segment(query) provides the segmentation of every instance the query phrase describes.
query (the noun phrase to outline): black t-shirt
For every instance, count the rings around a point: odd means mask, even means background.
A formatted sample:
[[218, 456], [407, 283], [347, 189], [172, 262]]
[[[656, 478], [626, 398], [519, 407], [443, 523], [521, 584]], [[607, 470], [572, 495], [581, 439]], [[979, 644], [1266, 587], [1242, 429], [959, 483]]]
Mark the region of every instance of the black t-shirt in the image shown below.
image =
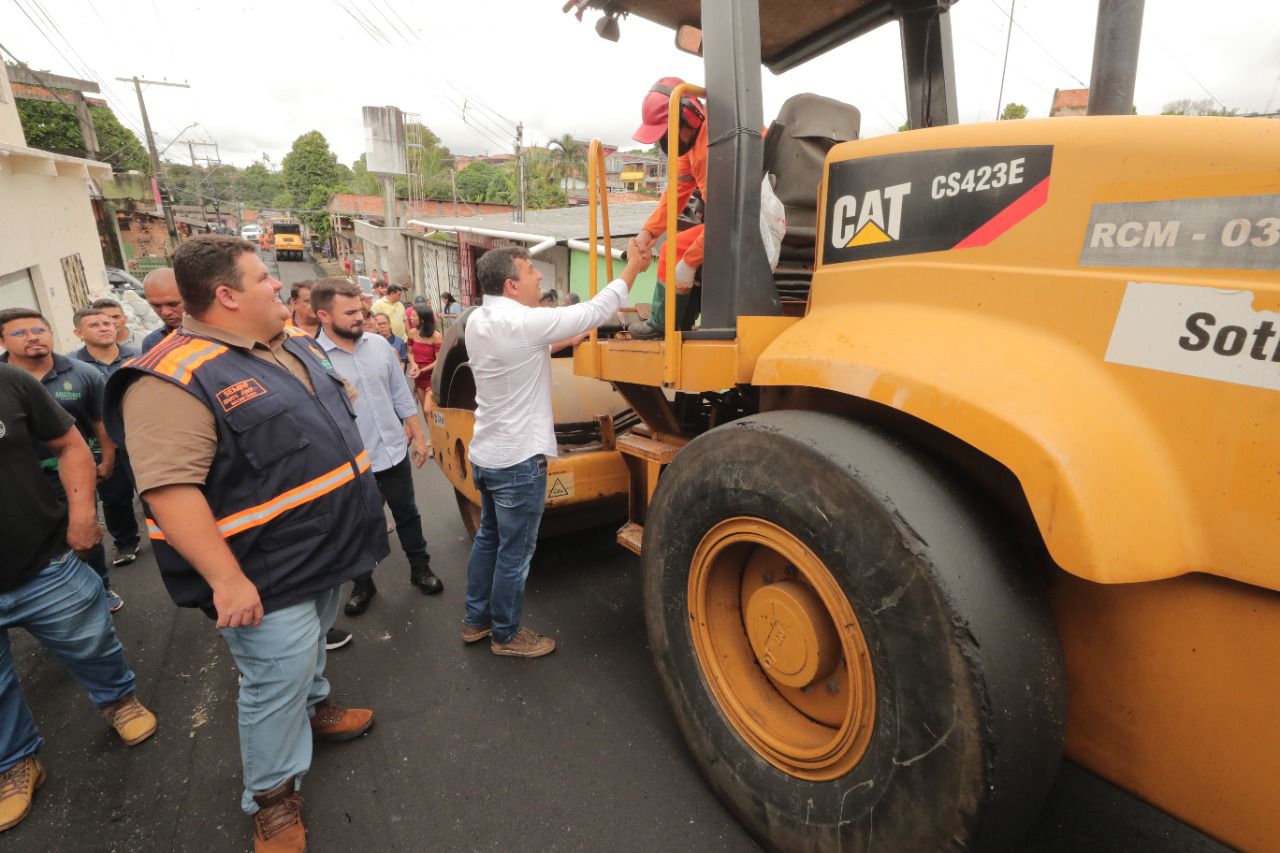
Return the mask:
[[21, 369], [0, 363], [0, 528], [3, 532], [4, 547], [0, 549], [0, 593], [19, 588], [66, 548], [67, 511], [57, 498], [39, 463], [37, 445], [64, 436], [74, 425], [74, 418], [55, 401], [38, 381]]

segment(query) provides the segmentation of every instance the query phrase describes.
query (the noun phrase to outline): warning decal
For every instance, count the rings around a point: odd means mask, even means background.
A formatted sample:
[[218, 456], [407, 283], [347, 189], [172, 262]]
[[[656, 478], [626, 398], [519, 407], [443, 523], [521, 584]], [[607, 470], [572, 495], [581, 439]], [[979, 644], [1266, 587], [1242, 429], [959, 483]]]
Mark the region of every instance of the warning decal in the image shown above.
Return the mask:
[[546, 500], [571, 498], [575, 494], [574, 476], [573, 472], [548, 473]]
[[830, 164], [822, 260], [827, 264], [987, 245], [1047, 202], [1053, 146], [1006, 146], [929, 151], [858, 159]]

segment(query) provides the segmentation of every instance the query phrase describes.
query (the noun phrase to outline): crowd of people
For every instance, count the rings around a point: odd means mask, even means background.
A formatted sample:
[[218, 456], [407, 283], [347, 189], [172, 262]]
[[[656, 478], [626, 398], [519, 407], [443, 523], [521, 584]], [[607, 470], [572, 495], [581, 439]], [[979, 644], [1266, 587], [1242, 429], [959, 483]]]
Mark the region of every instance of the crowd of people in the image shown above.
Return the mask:
[[[198, 608], [213, 620], [239, 671], [238, 714], [243, 780], [241, 808], [252, 817], [256, 851], [302, 851], [306, 843], [297, 784], [310, 767], [313, 740], [352, 741], [372, 728], [374, 711], [340, 704], [325, 674], [326, 653], [351, 641], [335, 624], [339, 610], [358, 618], [377, 595], [374, 572], [389, 554], [392, 529], [409, 565], [408, 585], [426, 595], [441, 594], [445, 583], [433, 572], [412, 475], [430, 456], [421, 418], [433, 408], [431, 376], [442, 345], [439, 318], [424, 299], [404, 305], [404, 288], [381, 280], [371, 296], [344, 277], [296, 283], [286, 297], [251, 242], [208, 234], [181, 243], [169, 268], [152, 271], [143, 282], [147, 300], [164, 322], [135, 352], [121, 338], [123, 311], [109, 299], [77, 311], [74, 330], [85, 346], [68, 357], [54, 351], [51, 325], [39, 312], [16, 308], [0, 313], [0, 461], [11, 488], [0, 492], [0, 526], [20, 532], [0, 564], [0, 628], [23, 627], [60, 658], [127, 745], [137, 745], [156, 732], [157, 718], [142, 705], [111, 616], [123, 603], [110, 587], [109, 568], [137, 560], [141, 536], [133, 499], [141, 496], [147, 537], [168, 594], [178, 606]], [[476, 381], [477, 409], [469, 462], [482, 500], [480, 524], [468, 563], [460, 635], [467, 645], [487, 638], [493, 655], [534, 659], [554, 651], [555, 641], [521, 624], [523, 595], [545, 498], [547, 458], [556, 455], [550, 392], [550, 355], [613, 317], [651, 252], [633, 241], [625, 272], [589, 302], [541, 309], [541, 277], [525, 249], [491, 249], [477, 264], [483, 303], [470, 317], [464, 336]], [[37, 758], [41, 744], [4, 643], [0, 648], [0, 831], [26, 818], [46, 771]], [[94, 495], [115, 548], [108, 562]], [[439, 315], [457, 317], [459, 304], [445, 293]]]

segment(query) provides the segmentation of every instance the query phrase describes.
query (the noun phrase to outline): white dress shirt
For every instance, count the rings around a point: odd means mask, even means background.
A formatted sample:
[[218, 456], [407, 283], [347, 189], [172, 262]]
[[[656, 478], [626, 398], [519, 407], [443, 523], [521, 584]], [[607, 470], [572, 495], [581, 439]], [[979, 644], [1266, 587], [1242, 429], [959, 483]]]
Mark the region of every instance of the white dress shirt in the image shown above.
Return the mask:
[[366, 333], [357, 341], [354, 354], [342, 349], [320, 329], [317, 340], [338, 373], [359, 391], [353, 402], [357, 417], [357, 427], [370, 458], [372, 470], [376, 473], [392, 468], [404, 459], [409, 449], [403, 421], [417, 415], [417, 407], [411, 394], [396, 351], [386, 340], [376, 333]]
[[629, 287], [619, 278], [600, 291], [594, 299], [573, 306], [529, 308], [507, 297], [485, 295], [483, 303], [467, 320], [465, 339], [470, 367], [475, 380], [477, 408], [469, 456], [472, 464], [497, 469], [509, 467], [536, 455], [557, 456], [551, 395], [551, 344], [582, 334], [606, 322], [625, 302]]

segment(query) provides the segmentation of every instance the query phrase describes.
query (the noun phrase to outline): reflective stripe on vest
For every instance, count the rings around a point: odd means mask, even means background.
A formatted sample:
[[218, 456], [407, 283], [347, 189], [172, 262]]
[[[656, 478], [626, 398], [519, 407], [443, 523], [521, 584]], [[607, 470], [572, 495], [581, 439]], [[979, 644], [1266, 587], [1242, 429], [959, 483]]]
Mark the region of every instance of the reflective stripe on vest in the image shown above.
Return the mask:
[[209, 340], [188, 338], [180, 333], [173, 333], [150, 351], [128, 364], [135, 366], [151, 369], [173, 378], [181, 384], [186, 385], [191, 381], [193, 371], [201, 365], [227, 352], [227, 347]]
[[[219, 531], [224, 539], [272, 520], [289, 510], [319, 498], [354, 480], [356, 473], [349, 462], [312, 480], [260, 504], [221, 519], [216, 522]], [[167, 538], [154, 519], [146, 518], [150, 539], [163, 541]], [[361, 451], [355, 461], [360, 474], [370, 470], [371, 464], [367, 451]]]

